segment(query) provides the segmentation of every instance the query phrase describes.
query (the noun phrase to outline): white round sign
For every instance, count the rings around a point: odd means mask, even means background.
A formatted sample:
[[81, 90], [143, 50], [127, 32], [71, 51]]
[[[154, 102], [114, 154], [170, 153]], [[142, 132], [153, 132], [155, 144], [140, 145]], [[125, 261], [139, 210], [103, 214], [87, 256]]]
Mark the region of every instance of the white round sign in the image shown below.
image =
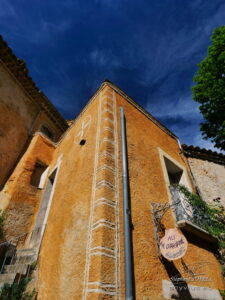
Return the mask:
[[165, 235], [160, 241], [160, 250], [162, 255], [168, 260], [173, 261], [171, 260], [176, 260], [184, 256], [187, 250], [188, 243], [184, 235], [180, 233], [177, 228], [173, 228], [171, 229], [167, 229], [165, 233]]

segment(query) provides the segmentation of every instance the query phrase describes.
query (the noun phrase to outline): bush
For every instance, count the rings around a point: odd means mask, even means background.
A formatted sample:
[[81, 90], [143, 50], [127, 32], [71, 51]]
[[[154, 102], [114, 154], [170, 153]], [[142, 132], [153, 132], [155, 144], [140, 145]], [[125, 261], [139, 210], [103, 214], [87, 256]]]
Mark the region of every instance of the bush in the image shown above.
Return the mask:
[[4, 226], [5, 218], [5, 214], [1, 209], [0, 211], [0, 239], [3, 238], [4, 234]]
[[26, 288], [28, 283], [31, 279], [32, 278], [24, 278], [18, 283], [8, 284], [4, 284], [4, 285], [0, 292], [0, 300], [31, 300], [35, 299], [36, 293], [35, 289], [31, 292], [26, 292]]

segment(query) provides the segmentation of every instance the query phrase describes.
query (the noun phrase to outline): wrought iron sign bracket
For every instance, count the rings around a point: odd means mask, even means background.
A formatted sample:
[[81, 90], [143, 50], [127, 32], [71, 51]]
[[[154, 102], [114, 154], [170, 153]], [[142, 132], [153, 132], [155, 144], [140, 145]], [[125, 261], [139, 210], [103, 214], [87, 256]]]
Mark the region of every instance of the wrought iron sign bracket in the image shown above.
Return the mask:
[[162, 226], [161, 222], [162, 218], [169, 209], [173, 209], [174, 210], [176, 206], [180, 204], [180, 200], [172, 204], [166, 203], [153, 203], [155, 202], [150, 203], [151, 205], [152, 213], [152, 217], [154, 229], [154, 234], [156, 243], [156, 247], [158, 256], [162, 256], [161, 255], [159, 248], [159, 240], [160, 242], [159, 232], [162, 232]]

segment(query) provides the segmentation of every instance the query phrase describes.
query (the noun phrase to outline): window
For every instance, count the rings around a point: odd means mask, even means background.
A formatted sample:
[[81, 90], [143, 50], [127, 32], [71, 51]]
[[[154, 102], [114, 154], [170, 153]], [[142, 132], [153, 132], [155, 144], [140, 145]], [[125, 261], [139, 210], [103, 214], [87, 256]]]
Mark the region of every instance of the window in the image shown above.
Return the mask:
[[186, 200], [184, 196], [179, 190], [176, 185], [180, 185], [179, 184], [187, 186], [187, 183], [185, 175], [185, 171], [174, 162], [173, 162], [167, 158], [168, 157], [163, 156], [166, 168], [169, 184], [169, 188], [172, 200], [172, 201], [175, 205], [174, 211], [175, 211], [177, 221], [184, 220], [192, 220], [193, 216], [193, 211], [192, 207]]
[[57, 172], [56, 168], [51, 175], [47, 178], [47, 182], [39, 209], [35, 222], [35, 225], [31, 235], [29, 247], [34, 248], [39, 248], [47, 220], [48, 215], [50, 207], [51, 200], [53, 196], [54, 190], [54, 183], [56, 176]]
[[37, 161], [34, 167], [33, 172], [31, 176], [30, 184], [34, 186], [39, 188], [40, 187], [40, 183], [42, 175], [44, 174], [47, 169], [47, 166], [44, 164], [38, 161], [38, 163]]
[[192, 191], [192, 187], [186, 172], [185, 166], [182, 165], [167, 154], [162, 150], [158, 148], [160, 160], [162, 165], [163, 173], [168, 192], [169, 197], [173, 206], [173, 210], [176, 222], [176, 225], [184, 230], [205, 238], [209, 240], [213, 241], [202, 227], [201, 225], [203, 221], [210, 219], [206, 214], [203, 219], [199, 213], [200, 208], [195, 206], [191, 204], [182, 192], [177, 185], [181, 185], [185, 186], [190, 191]]
[[[182, 181], [184, 181], [183, 174], [183, 170], [180, 168], [175, 164], [167, 158], [165, 157], [164, 156], [165, 166], [166, 164], [167, 173], [169, 180], [170, 185], [178, 184], [182, 184]], [[184, 185], [184, 182], [183, 183]]]
[[48, 177], [46, 187], [44, 193], [39, 210], [36, 220], [35, 224], [35, 228], [39, 228], [44, 225], [44, 221], [48, 207], [49, 202], [52, 192], [53, 186], [55, 179], [57, 171], [57, 169], [55, 169], [55, 171]]
[[40, 131], [45, 134], [45, 135], [51, 139], [55, 138], [54, 137], [53, 133], [49, 130], [46, 126], [42, 125]]

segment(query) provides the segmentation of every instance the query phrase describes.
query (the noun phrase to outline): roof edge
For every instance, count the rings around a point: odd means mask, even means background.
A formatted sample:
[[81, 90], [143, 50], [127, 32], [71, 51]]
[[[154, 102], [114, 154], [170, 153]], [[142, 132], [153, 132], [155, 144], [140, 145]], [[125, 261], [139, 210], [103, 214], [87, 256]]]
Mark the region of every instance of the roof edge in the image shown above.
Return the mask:
[[124, 92], [110, 81], [107, 79], [102, 83], [92, 95], [91, 97], [86, 103], [77, 115], [70, 126], [68, 128], [63, 134], [60, 138], [58, 142], [55, 144], [59, 145], [67, 135], [74, 126], [76, 126], [77, 121], [79, 120], [91, 104], [103, 89], [107, 85], [123, 97], [131, 104], [137, 109], [143, 113], [146, 117], [152, 121], [162, 130], [174, 138], [179, 142], [179, 138], [152, 116], [143, 108], [139, 105], [131, 98]]
[[30, 97], [33, 102], [40, 107], [40, 109], [46, 113], [49, 117], [61, 130], [65, 131], [68, 127], [66, 120], [63, 117], [56, 108], [42, 91], [37, 87], [35, 83], [32, 79], [28, 74], [28, 70], [24, 60], [20, 59], [14, 54], [12, 50], [4, 40], [0, 34], [0, 60], [3, 64], [10, 72]]
[[136, 102], [121, 89], [109, 80], [105, 80], [101, 85], [100, 88], [105, 86], [106, 85], [110, 86], [113, 89], [124, 98], [137, 109], [141, 112], [149, 119], [159, 127], [159, 128], [172, 137], [178, 140], [180, 139], [171, 131], [164, 125], [154, 117], [146, 110]]
[[198, 158], [204, 160], [208, 160], [208, 161], [220, 164], [225, 165], [225, 155], [221, 153], [203, 148], [193, 146], [193, 145], [188, 146], [185, 144], [183, 144], [182, 147], [183, 153], [188, 157]]

